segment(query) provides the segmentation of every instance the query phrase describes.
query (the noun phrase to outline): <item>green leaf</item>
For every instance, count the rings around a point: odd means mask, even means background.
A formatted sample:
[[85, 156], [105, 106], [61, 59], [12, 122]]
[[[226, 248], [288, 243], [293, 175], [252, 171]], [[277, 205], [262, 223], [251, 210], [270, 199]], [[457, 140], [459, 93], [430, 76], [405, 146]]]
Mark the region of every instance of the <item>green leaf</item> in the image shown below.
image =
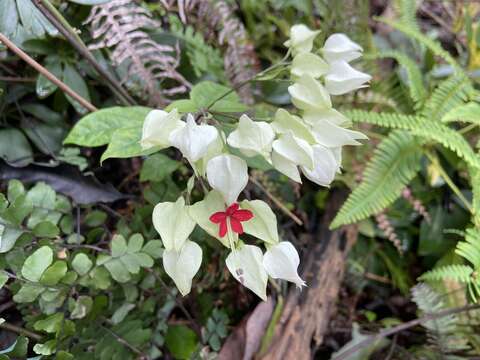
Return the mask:
[[79, 319], [83, 318], [89, 313], [92, 308], [93, 304], [93, 299], [89, 296], [79, 296], [75, 303], [74, 307], [70, 315], [72, 319]]
[[114, 132], [119, 129], [132, 127], [141, 129], [146, 116], [151, 109], [146, 107], [134, 106], [130, 107], [116, 107], [106, 108], [89, 114], [85, 116], [77, 122], [65, 140], [64, 144], [74, 144], [83, 146], [94, 147], [108, 144], [111, 140]]
[[126, 158], [150, 154], [157, 151], [156, 147], [146, 150], [142, 150], [140, 143], [142, 132], [142, 128], [138, 125], [137, 127], [123, 128], [116, 130], [113, 134], [110, 142], [106, 150], [101, 157], [101, 162], [102, 162], [110, 158]]
[[93, 265], [93, 263], [87, 255], [83, 253], [78, 253], [75, 257], [72, 262], [72, 266], [75, 271], [81, 276], [85, 275], [89, 272]]
[[195, 352], [198, 342], [197, 337], [194, 331], [183, 325], [172, 325], [168, 327], [167, 333], [165, 337], [165, 343], [168, 349], [173, 356], [177, 359], [190, 359], [191, 355]]
[[420, 159], [422, 155], [421, 149], [418, 143], [412, 136], [405, 132], [399, 131], [394, 131], [385, 139], [382, 142], [375, 151], [373, 158], [369, 162], [363, 175], [363, 181], [350, 195], [340, 210], [330, 226], [334, 228], [347, 224], [362, 220], [382, 210], [394, 202], [400, 195], [405, 186], [414, 178], [420, 166]]
[[58, 31], [50, 22], [35, 6], [30, 0], [17, 0], [17, 6], [18, 12], [20, 16], [21, 21], [26, 31], [30, 33], [36, 37], [42, 37], [47, 33], [53, 36], [58, 35]]
[[15, 201], [17, 197], [26, 193], [25, 187], [24, 186], [19, 180], [13, 179], [8, 182], [8, 190], [7, 194], [9, 202], [11, 203]]
[[[64, 66], [62, 77], [63, 82], [84, 99], [90, 102], [90, 97], [87, 85], [83, 78], [78, 72], [75, 67], [67, 63]], [[81, 114], [85, 114], [88, 110], [70, 96], [66, 94], [66, 97], [73, 106], [77, 112]]]
[[105, 223], [107, 219], [107, 215], [104, 211], [95, 210], [90, 212], [86, 215], [86, 216], [84, 220], [85, 225], [86, 225], [90, 227], [95, 227], [100, 226]]
[[51, 248], [47, 246], [43, 246], [38, 249], [26, 259], [23, 265], [21, 272], [23, 277], [33, 282], [38, 282], [44, 272], [51, 264], [53, 260], [53, 252]]
[[120, 235], [114, 235], [111, 242], [111, 251], [112, 257], [120, 257], [126, 253], [127, 251], [127, 243], [124, 237]]
[[111, 320], [114, 325], [118, 324], [123, 321], [130, 311], [135, 308], [136, 305], [131, 303], [125, 303], [116, 309], [112, 317], [111, 316]]
[[0, 289], [5, 285], [8, 280], [9, 277], [8, 276], [6, 272], [4, 271], [0, 271]]
[[187, 99], [180, 99], [182, 100], [177, 100], [169, 104], [165, 110], [165, 111], [169, 112], [176, 108], [179, 113], [193, 113], [198, 111], [199, 109], [197, 105], [193, 100]]
[[113, 279], [121, 283], [128, 282], [131, 278], [131, 276], [129, 272], [126, 268], [124, 264], [118, 259], [113, 259], [104, 264], [104, 265], [110, 273]]
[[67, 265], [65, 261], [59, 260], [54, 263], [51, 266], [47, 268], [41, 277], [40, 282], [45, 285], [49, 286], [53, 286], [55, 285], [64, 277], [67, 272]]
[[27, 283], [23, 284], [19, 291], [13, 296], [13, 300], [18, 303], [27, 303], [35, 301], [35, 300], [45, 289], [44, 287], [33, 283]]
[[[44, 76], [39, 74], [37, 78], [36, 85], [36, 92], [38, 97], [42, 99], [47, 97], [57, 90], [58, 87]], [[45, 63], [44, 65], [47, 70], [60, 79], [62, 76], [63, 71], [62, 64], [59, 57], [56, 55], [50, 55], [45, 59]]]
[[59, 235], [59, 231], [58, 227], [54, 224], [48, 221], [44, 221], [35, 225], [34, 229], [33, 227], [33, 232], [35, 236], [40, 237], [54, 238], [58, 236]]
[[224, 86], [210, 81], [204, 81], [194, 86], [190, 93], [191, 100], [194, 101], [199, 109], [206, 108], [211, 106], [210, 110], [220, 112], [241, 112], [245, 111], [249, 108], [240, 102], [238, 95], [230, 88]]
[[148, 242], [145, 245], [141, 251], [149, 255], [153, 258], [156, 259], [161, 258], [163, 252], [163, 248], [162, 243], [160, 240], [152, 240]]
[[0, 225], [0, 253], [5, 253], [11, 250], [14, 246], [19, 237], [23, 234], [24, 234], [24, 231], [19, 229], [14, 228], [7, 226]]
[[16, 129], [10, 128], [0, 130], [0, 158], [4, 159], [7, 162], [15, 166], [22, 167], [27, 165], [33, 161], [33, 155], [31, 147], [27, 139], [24, 134], [20, 131]]
[[28, 350], [28, 345], [29, 341], [28, 338], [27, 338], [23, 336], [19, 336], [12, 345], [5, 349], [0, 351], [0, 354], [3, 354], [8, 355], [7, 359], [14, 358], [25, 358], [27, 354]]
[[49, 333], [53, 333], [57, 332], [61, 328], [64, 317], [63, 313], [58, 313], [51, 315], [41, 320], [36, 321], [33, 326], [35, 330], [39, 331], [43, 331]]
[[150, 156], [144, 161], [140, 175], [140, 181], [162, 181], [163, 179], [171, 174], [180, 167], [181, 163], [177, 161], [171, 159], [167, 156], [161, 153], [157, 153]]
[[42, 344], [36, 344], [33, 348], [33, 350], [36, 354], [43, 355], [47, 356], [52, 354], [55, 352], [57, 341], [55, 340], [50, 340]]

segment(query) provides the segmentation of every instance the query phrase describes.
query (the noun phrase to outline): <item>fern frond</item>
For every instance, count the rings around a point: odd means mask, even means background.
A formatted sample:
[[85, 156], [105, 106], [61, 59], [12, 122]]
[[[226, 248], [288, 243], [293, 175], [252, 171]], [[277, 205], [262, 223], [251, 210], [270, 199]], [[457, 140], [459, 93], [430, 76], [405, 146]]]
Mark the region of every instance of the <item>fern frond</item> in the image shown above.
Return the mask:
[[480, 169], [480, 157], [473, 150], [467, 141], [456, 131], [438, 122], [429, 121], [419, 116], [412, 116], [393, 113], [378, 113], [359, 110], [346, 111], [346, 115], [354, 122], [364, 122], [384, 127], [408, 130], [411, 134], [428, 141], [434, 141], [455, 152], [461, 158], [465, 160], [467, 164], [475, 168]]
[[396, 6], [400, 13], [400, 19], [401, 23], [415, 31], [419, 32], [420, 29], [416, 20], [417, 6], [417, 0], [396, 0]]
[[449, 64], [453, 67], [456, 73], [463, 73], [463, 70], [451, 54], [446, 51], [440, 44], [440, 43], [426, 36], [422, 33], [414, 28], [402, 23], [397, 22], [384, 18], [378, 18], [376, 19], [386, 24], [403, 33], [409, 37], [416, 40], [421, 44], [428, 48], [433, 54], [442, 58]]
[[148, 11], [130, 0], [113, 0], [104, 4], [92, 7], [90, 14], [85, 23], [90, 24], [92, 37], [96, 42], [89, 45], [89, 49], [96, 49], [107, 48], [111, 50], [111, 58], [120, 73], [124, 68], [126, 73], [123, 80], [130, 88], [138, 91], [144, 97], [148, 98], [151, 105], [162, 106], [168, 103], [168, 98], [176, 94], [186, 92], [190, 86], [189, 82], [176, 70], [180, 61], [180, 51], [178, 46], [165, 45], [156, 43], [144, 29], [154, 29], [160, 26], [158, 22], [152, 19]]
[[427, 96], [427, 92], [423, 83], [422, 74], [418, 65], [409, 57], [401, 52], [392, 50], [393, 51], [387, 51], [376, 54], [370, 55], [370, 57], [379, 59], [386, 58], [392, 58], [396, 60], [406, 71], [408, 76], [409, 82], [409, 89], [410, 95], [415, 104], [415, 108], [420, 108]]
[[446, 123], [455, 121], [468, 122], [474, 124], [480, 125], [480, 104], [472, 101], [465, 104], [463, 104], [453, 108], [449, 111], [442, 117], [441, 121]]
[[335, 228], [341, 225], [355, 222], [366, 218], [382, 210], [394, 202], [400, 195], [404, 187], [413, 179], [420, 167], [420, 159], [422, 152], [419, 144], [412, 136], [405, 132], [399, 131], [395, 131], [390, 133], [388, 137], [382, 141], [375, 151], [374, 156], [368, 164], [364, 173], [362, 182], [350, 195], [331, 224], [331, 228]]
[[[444, 316], [421, 323], [427, 330], [430, 342], [440, 354], [446, 354], [467, 348], [467, 341], [464, 336], [460, 333], [458, 325], [461, 319], [455, 314]], [[434, 314], [448, 308], [441, 295], [435, 291], [429, 286], [423, 283], [421, 283], [412, 288], [412, 299], [417, 305], [422, 314]]]
[[463, 265], [455, 264], [453, 265], [449, 265], [436, 268], [422, 274], [419, 278], [419, 280], [426, 281], [441, 281], [446, 279], [455, 281], [467, 284], [471, 283], [472, 279], [471, 277], [473, 270], [469, 265]]
[[467, 76], [453, 76], [445, 80], [437, 86], [426, 103], [424, 109], [422, 109], [422, 115], [427, 119], [433, 121], [440, 121], [445, 114], [452, 109], [460, 105], [462, 105], [473, 96], [475, 90], [474, 89], [471, 82]]
[[471, 228], [466, 231], [465, 241], [458, 242], [455, 252], [466, 259], [472, 264], [474, 269], [480, 269], [480, 230], [473, 228]]
[[213, 74], [220, 80], [224, 79], [225, 76], [223, 66], [223, 61], [219, 49], [213, 47], [207, 44], [203, 36], [200, 32], [196, 32], [191, 25], [184, 25], [177, 16], [169, 16], [170, 31], [178, 38], [184, 41], [187, 54], [196, 76], [199, 77], [206, 74]]

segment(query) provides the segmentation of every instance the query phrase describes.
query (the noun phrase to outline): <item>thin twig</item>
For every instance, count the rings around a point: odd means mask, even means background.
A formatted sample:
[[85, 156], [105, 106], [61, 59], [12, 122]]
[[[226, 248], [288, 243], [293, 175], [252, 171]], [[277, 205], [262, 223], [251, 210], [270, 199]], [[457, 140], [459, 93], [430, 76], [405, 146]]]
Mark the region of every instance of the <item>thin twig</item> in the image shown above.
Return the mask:
[[466, 312], [473, 310], [480, 309], [480, 304], [472, 304], [465, 306], [447, 309], [438, 312], [434, 314], [428, 314], [420, 318], [415, 319], [393, 327], [381, 331], [375, 335], [373, 335], [351, 347], [347, 350], [332, 358], [332, 360], [342, 360], [347, 359], [353, 354], [363, 348], [381, 339], [395, 334], [421, 324], [427, 321], [432, 320], [459, 313]]
[[5, 322], [1, 324], [0, 323], [0, 328], [2, 328], [19, 334], [24, 335], [37, 341], [40, 341], [42, 338], [42, 336], [36, 333], [30, 331], [21, 327]]
[[81, 105], [86, 109], [91, 112], [97, 111], [98, 109], [88, 101], [82, 97], [45, 68], [37, 62], [12, 42], [2, 33], [0, 33], [0, 41], [6, 45], [9, 49], [21, 58], [36, 70], [50, 81], [59, 87], [63, 91], [77, 101]]
[[288, 216], [296, 223], [302, 227], [303, 223], [301, 219], [300, 219], [288, 209], [285, 205], [266, 189], [254, 178], [250, 176], [250, 181], [256, 185], [276, 206]]
[[126, 340], [122, 337], [110, 329], [102, 325], [100, 325], [100, 326], [112, 335], [118, 342], [122, 344], [128, 348], [133, 352], [138, 355], [143, 359], [149, 359], [149, 357], [140, 350]]
[[48, 0], [33, 0], [34, 4], [50, 22], [91, 65], [96, 70], [98, 74], [106, 80], [107, 84], [123, 104], [127, 105], [134, 105], [135, 101], [114, 77], [98, 63], [88, 48], [83, 42], [82, 40], [66, 20]]

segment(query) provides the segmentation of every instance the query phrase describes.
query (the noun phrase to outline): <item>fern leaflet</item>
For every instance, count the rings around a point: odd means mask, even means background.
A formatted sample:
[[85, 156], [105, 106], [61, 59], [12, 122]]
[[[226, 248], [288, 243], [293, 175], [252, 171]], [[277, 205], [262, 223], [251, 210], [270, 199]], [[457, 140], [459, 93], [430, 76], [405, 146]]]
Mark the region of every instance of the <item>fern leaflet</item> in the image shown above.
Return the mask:
[[364, 173], [364, 180], [350, 195], [331, 224], [331, 228], [335, 228], [341, 225], [355, 222], [368, 217], [380, 211], [395, 201], [400, 195], [402, 190], [413, 178], [419, 169], [420, 165], [421, 149], [419, 144], [412, 136], [405, 132], [399, 131], [394, 131], [378, 146], [372, 159], [368, 164]]
[[442, 58], [454, 68], [456, 73], [463, 73], [463, 70], [452, 56], [436, 41], [431, 39], [420, 32], [414, 28], [406, 24], [402, 23], [395, 22], [385, 18], [378, 18], [376, 19], [392, 27], [410, 37], [416, 40], [421, 44], [425, 46], [432, 51], [433, 54]]
[[455, 152], [459, 157], [463, 159], [471, 166], [480, 170], [480, 158], [473, 150], [466, 140], [458, 133], [454, 130], [438, 122], [426, 121], [423, 117], [417, 116], [412, 116], [393, 113], [378, 113], [359, 110], [354, 110], [346, 113], [353, 122], [364, 122], [380, 126], [391, 128], [395, 128], [407, 130], [412, 134], [428, 141], [433, 141], [441, 144], [445, 147]]
[[476, 102], [468, 102], [467, 104], [463, 104], [453, 108], [445, 114], [442, 118], [442, 122], [450, 122], [457, 121], [468, 122], [474, 124], [480, 125], [480, 104]]
[[416, 63], [412, 59], [406, 55], [398, 51], [386, 51], [381, 53], [372, 55], [371, 58], [392, 58], [396, 60], [406, 71], [408, 76], [409, 82], [409, 89], [410, 95], [412, 99], [415, 103], [415, 108], [419, 108], [423, 103], [427, 96], [420, 69]]
[[446, 279], [455, 281], [467, 284], [471, 282], [471, 276], [473, 272], [472, 268], [467, 265], [463, 265], [455, 264], [453, 265], [448, 265], [433, 269], [423, 274], [419, 278], [419, 280], [428, 281], [441, 281]]
[[466, 259], [472, 264], [474, 269], [480, 269], [480, 230], [472, 228], [467, 230], [465, 238], [465, 241], [459, 242], [457, 245], [455, 252]]
[[451, 109], [464, 104], [464, 102], [471, 98], [474, 92], [473, 87], [469, 79], [465, 76], [452, 76], [441, 83], [434, 91], [426, 103], [424, 108], [422, 111], [422, 115], [427, 119], [434, 121], [440, 121], [445, 114]]

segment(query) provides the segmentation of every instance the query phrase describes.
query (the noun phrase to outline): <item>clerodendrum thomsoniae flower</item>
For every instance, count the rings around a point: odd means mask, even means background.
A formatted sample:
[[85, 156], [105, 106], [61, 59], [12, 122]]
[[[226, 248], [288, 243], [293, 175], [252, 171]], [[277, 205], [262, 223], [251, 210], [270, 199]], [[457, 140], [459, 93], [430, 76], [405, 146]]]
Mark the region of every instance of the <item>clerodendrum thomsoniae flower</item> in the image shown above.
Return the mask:
[[[268, 277], [290, 281], [301, 287], [306, 283], [298, 276], [299, 256], [293, 244], [279, 239], [276, 217], [268, 204], [260, 200], [238, 200], [248, 182], [248, 166], [244, 157], [261, 156], [274, 168], [296, 182], [301, 183], [301, 173], [311, 181], [328, 187], [341, 167], [341, 150], [344, 145], [359, 145], [358, 140], [367, 138], [361, 133], [346, 128], [351, 124], [346, 117], [332, 107], [331, 95], [340, 95], [364, 87], [370, 76], [354, 69], [349, 62], [361, 56], [362, 48], [343, 34], [333, 34], [326, 41], [322, 49], [314, 52], [314, 41], [319, 32], [311, 30], [304, 25], [296, 25], [291, 28], [290, 39], [285, 43], [293, 57], [290, 67], [292, 84], [288, 89], [297, 112], [293, 114], [284, 109], [278, 109], [270, 122], [256, 121], [245, 114], [241, 115], [235, 129], [226, 136], [222, 129], [208, 122], [207, 109], [195, 119], [192, 114], [180, 115], [176, 108], [171, 111], [152, 110], [145, 120], [141, 143], [143, 149], [161, 149], [172, 146], [178, 149], [190, 164], [196, 177], [206, 179], [211, 189], [201, 201], [188, 205], [182, 196], [175, 202], [165, 202], [157, 204], [153, 213], [153, 222], [164, 243], [163, 264], [166, 272], [173, 280], [183, 295], [190, 293], [193, 278], [200, 267], [202, 256], [201, 247], [188, 239], [196, 224], [230, 250], [225, 263], [233, 276], [265, 301]], [[266, 252], [256, 245], [247, 245], [239, 238], [245, 233], [265, 243]], [[231, 148], [236, 148], [240, 153], [236, 155], [231, 153]]]

